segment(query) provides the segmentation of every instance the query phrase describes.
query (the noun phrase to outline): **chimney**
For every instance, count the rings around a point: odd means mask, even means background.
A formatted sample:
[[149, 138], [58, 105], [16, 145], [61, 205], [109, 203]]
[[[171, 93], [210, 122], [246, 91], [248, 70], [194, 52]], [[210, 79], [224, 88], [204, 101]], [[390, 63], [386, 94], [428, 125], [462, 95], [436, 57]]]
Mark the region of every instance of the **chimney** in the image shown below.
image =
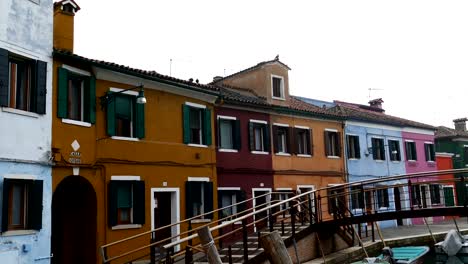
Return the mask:
[[216, 76], [214, 77], [213, 78], [213, 82], [216, 82], [224, 78], [220, 76]]
[[379, 99], [374, 99], [368, 102], [370, 107], [379, 108], [377, 109], [382, 109], [382, 103], [385, 102], [381, 99], [383, 98], [377, 98]]
[[466, 122], [468, 119], [466, 118], [461, 118], [453, 120], [455, 126], [455, 130], [458, 131], [466, 131]]
[[74, 19], [75, 13], [81, 8], [72, 0], [64, 0], [54, 3], [54, 29], [53, 44], [54, 48], [68, 51], [73, 52], [74, 30]]

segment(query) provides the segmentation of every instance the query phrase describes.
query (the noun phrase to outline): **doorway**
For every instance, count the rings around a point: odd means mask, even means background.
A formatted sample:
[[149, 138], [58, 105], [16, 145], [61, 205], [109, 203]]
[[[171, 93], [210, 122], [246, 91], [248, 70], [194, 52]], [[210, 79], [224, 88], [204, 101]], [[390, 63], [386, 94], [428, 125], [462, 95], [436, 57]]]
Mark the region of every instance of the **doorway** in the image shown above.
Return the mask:
[[96, 241], [97, 227], [97, 207], [96, 194], [92, 185], [84, 178], [80, 176], [68, 176], [58, 185], [53, 195], [52, 204], [52, 252], [54, 256], [51, 261], [56, 264], [67, 263], [73, 264], [90, 263], [96, 263], [97, 249]]
[[[179, 188], [151, 188], [152, 198], [151, 200], [152, 204], [151, 218], [152, 218], [151, 224], [153, 230], [162, 227], [175, 223], [180, 222], [180, 201]], [[180, 225], [175, 225], [170, 227], [159, 230], [155, 232], [155, 237], [157, 241], [169, 238], [179, 233], [180, 229]], [[175, 249], [176, 252], [180, 250], [179, 244]], [[178, 238], [172, 238], [171, 241], [174, 241]]]
[[[271, 193], [272, 188], [254, 188], [252, 189], [253, 199], [253, 208], [256, 208], [252, 211], [254, 212], [268, 206], [270, 203], [271, 198], [270, 196], [272, 195], [268, 195], [266, 194]], [[266, 210], [262, 212], [254, 215], [254, 222], [261, 219], [265, 219], [263, 221], [254, 224], [254, 230], [256, 233], [257, 229], [257, 228], [261, 228], [267, 226], [268, 226], [268, 220], [267, 218], [268, 214], [268, 210]]]

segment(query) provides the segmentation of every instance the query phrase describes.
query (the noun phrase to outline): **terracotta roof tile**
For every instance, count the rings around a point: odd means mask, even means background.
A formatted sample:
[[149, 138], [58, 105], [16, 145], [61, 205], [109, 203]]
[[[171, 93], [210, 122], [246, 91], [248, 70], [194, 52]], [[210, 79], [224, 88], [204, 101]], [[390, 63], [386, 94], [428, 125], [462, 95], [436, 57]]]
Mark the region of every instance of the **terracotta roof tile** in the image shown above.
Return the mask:
[[458, 131], [454, 129], [443, 126], [440, 126], [435, 129], [437, 129], [435, 134], [436, 138], [445, 138], [452, 137], [450, 138], [459, 137], [463, 137], [468, 138], [468, 131]]

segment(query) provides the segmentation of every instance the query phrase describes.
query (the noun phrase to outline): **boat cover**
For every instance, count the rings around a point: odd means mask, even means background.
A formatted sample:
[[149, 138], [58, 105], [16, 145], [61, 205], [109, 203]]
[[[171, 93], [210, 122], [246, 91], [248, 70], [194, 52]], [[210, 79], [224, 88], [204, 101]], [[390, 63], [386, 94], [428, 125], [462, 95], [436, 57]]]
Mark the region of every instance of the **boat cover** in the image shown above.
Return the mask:
[[463, 245], [464, 239], [456, 230], [450, 230], [445, 237], [444, 241], [442, 242], [441, 247], [445, 253], [449, 256], [455, 256], [460, 249], [461, 249]]

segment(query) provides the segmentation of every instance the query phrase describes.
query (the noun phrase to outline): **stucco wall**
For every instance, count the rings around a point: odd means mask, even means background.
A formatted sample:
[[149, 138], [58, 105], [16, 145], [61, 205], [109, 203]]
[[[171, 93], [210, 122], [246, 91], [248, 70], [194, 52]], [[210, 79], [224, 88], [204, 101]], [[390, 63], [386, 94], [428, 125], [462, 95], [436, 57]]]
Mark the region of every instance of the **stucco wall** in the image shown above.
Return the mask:
[[[43, 207], [42, 216], [42, 229], [39, 231], [32, 231], [25, 235], [17, 235], [11, 236], [3, 234], [0, 237], [0, 263], [25, 264], [36, 263], [41, 264], [46, 263], [50, 263], [50, 257], [51, 215], [51, 170], [50, 166], [4, 162], [0, 162], [0, 187], [3, 188], [3, 183], [4, 175], [9, 174], [26, 174], [34, 176], [43, 181], [43, 189], [44, 187], [42, 202]], [[31, 247], [29, 252], [23, 252], [23, 245]], [[2, 199], [3, 195], [0, 195], [0, 204], [4, 203]], [[19, 262], [11, 262], [11, 256]]]
[[433, 171], [437, 170], [436, 163], [434, 162], [430, 162], [426, 161], [425, 155], [424, 142], [434, 142], [434, 135], [432, 131], [432, 135], [420, 133], [408, 132], [403, 131], [402, 136], [404, 140], [411, 140], [415, 142], [416, 146], [417, 156], [417, 162], [412, 161], [408, 161], [405, 154], [405, 161], [406, 173], [412, 173], [428, 171]]

